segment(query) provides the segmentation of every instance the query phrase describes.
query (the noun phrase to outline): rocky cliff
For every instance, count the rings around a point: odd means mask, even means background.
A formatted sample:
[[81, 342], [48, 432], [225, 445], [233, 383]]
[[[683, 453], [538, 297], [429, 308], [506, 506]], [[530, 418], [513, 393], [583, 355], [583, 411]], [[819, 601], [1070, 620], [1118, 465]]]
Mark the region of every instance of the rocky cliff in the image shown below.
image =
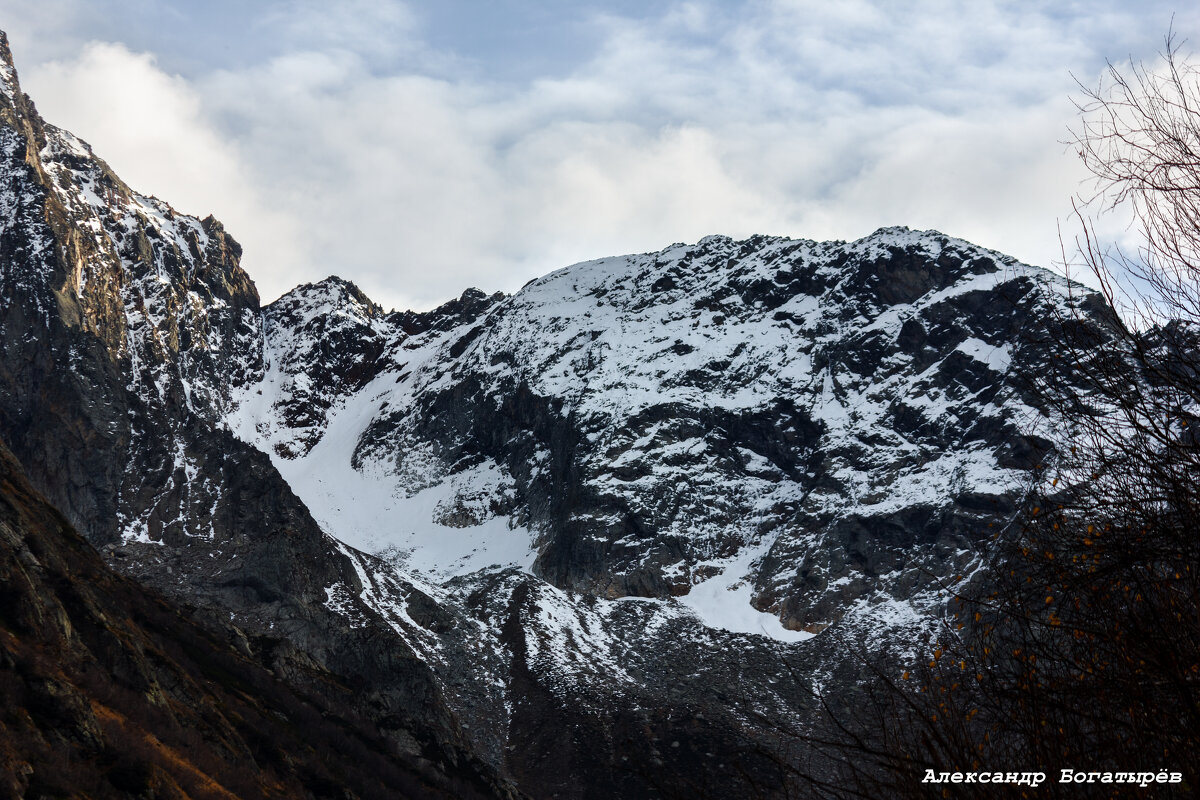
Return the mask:
[[[337, 279], [298, 289], [264, 309], [264, 378], [235, 394], [230, 428], [266, 451], [329, 531], [367, 550], [398, 553], [400, 562], [441, 574], [504, 557], [563, 589], [601, 597], [692, 597], [723, 575], [727, 586], [745, 580], [742, 601], [777, 618], [784, 629], [819, 631], [855, 608], [882, 599], [908, 600], [935, 576], [969, 570], [979, 547], [981, 515], [1002, 512], [1045, 446], [1024, 376], [1045, 368], [1054, 302], [1068, 303], [1066, 284], [1045, 272], [941, 234], [886, 228], [854, 244], [714, 237], [654, 253], [575, 265], [532, 283], [511, 298], [468, 292], [449, 309], [431, 312], [429, 327], [406, 326], [400, 315], [384, 315], [353, 287]], [[432, 536], [446, 550], [433, 565], [424, 539]]]

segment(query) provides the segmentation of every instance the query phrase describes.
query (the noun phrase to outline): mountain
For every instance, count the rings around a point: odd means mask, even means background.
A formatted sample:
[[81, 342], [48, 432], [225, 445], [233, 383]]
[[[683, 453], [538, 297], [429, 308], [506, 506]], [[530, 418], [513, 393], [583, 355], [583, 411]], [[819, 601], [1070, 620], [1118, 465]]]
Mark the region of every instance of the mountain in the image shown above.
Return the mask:
[[[828, 709], [854, 705], [865, 664], [848, 653], [875, 652], [897, 671], [921, 657], [922, 639], [945, 612], [945, 585], [981, 573], [993, 540], [990, 526], [1014, 513], [1022, 489], [1037, 478], [1055, 428], [1026, 379], [1047, 369], [1063, 314], [1104, 318], [1098, 299], [1050, 273], [944, 234], [889, 227], [853, 243], [715, 236], [651, 253], [576, 264], [532, 282], [512, 296], [470, 290], [431, 312], [386, 312], [350, 282], [331, 276], [262, 307], [236, 242], [212, 216], [200, 221], [127, 187], [84, 141], [43, 121], [20, 88], [5, 41], [0, 42], [0, 433], [36, 487], [116, 570], [189, 609], [193, 621], [230, 634], [292, 688], [368, 721], [405, 757], [475, 776], [478, 792], [546, 797], [772, 796], [803, 790], [803, 774], [825, 769], [800, 738]], [[330, 690], [327, 675], [352, 692]]]
[[[324, 692], [326, 672], [347, 680], [356, 712], [380, 724], [404, 754], [438, 763], [470, 763], [475, 757], [429, 666], [397, 640], [385, 622], [367, 608], [355, 627], [325, 605], [329, 590], [356, 597], [362, 590], [356, 570], [340, 545], [321, 530], [264, 454], [236, 439], [218, 422], [235, 385], [252, 377], [241, 366], [260, 338], [258, 293], [238, 263], [240, 248], [218, 222], [179, 215], [167, 203], [134, 193], [79, 139], [44, 122], [20, 88], [5, 39], [0, 44], [0, 166], [4, 187], [0, 198], [0, 431], [33, 483], [117, 569], [262, 641], [273, 670], [306, 691]], [[490, 793], [503, 793], [495, 772], [479, 764], [478, 772], [492, 774]]]
[[1047, 273], [940, 234], [885, 229], [851, 245], [761, 238], [738, 242], [720, 236], [650, 254], [579, 264], [533, 282], [512, 298], [471, 293], [422, 317], [384, 314], [350, 284], [335, 278], [295, 290], [264, 309], [263, 377], [234, 395], [230, 428], [265, 451], [325, 527], [339, 538], [431, 575], [450, 575], [507, 560], [561, 588], [600, 597], [678, 597], [704, 613], [721, 613], [713, 583], [746, 582], [738, 600], [776, 618], [754, 621], [779, 634], [819, 631], [875, 597], [911, 598], [934, 574], [970, 570], [975, 521], [998, 508], [1047, 444], [1030, 436], [1031, 398], [1017, 375], [1043, 366], [1047, 293], [1066, 288]]

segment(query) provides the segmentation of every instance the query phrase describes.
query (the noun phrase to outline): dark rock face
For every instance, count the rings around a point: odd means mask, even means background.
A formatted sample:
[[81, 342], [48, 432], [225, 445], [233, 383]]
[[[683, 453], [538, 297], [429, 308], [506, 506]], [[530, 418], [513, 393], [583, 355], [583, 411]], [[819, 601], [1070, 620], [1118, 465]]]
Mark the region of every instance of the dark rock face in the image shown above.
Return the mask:
[[[712, 237], [690, 247], [579, 264], [534, 282], [512, 297], [482, 298], [473, 314], [430, 312], [419, 325], [374, 317], [332, 344], [342, 353], [377, 335], [389, 342], [357, 389], [336, 390], [336, 378], [320, 385], [322, 429], [305, 455], [288, 456], [290, 377], [267, 379], [234, 397], [231, 428], [266, 452], [331, 532], [388, 558], [391, 571], [442, 586], [427, 598], [456, 615], [453, 626], [410, 601], [408, 617], [437, 638], [426, 653], [451, 683], [460, 713], [493, 728], [500, 713], [507, 733], [497, 742], [472, 730], [481, 746], [535, 795], [581, 797], [617, 786], [632, 796], [696, 792], [786, 794], [797, 775], [777, 765], [796, 755], [777, 732], [804, 730], [812, 701], [802, 677], [826, 676], [852, 706], [858, 665], [845, 653], [883, 643], [902, 664], [918, 657], [923, 629], [941, 612], [941, 581], [978, 571], [989, 544], [988, 523], [1014, 513], [1014, 499], [1047, 455], [1050, 440], [1035, 433], [1048, 425], [1024, 376], [1046, 369], [1061, 311], [1093, 301], [1070, 299], [1065, 282], [992, 252], [937, 234], [887, 228], [854, 244]], [[303, 289], [264, 309], [267, 363], [288, 363], [289, 375], [318, 374], [324, 367], [310, 337]], [[734, 776], [698, 752], [739, 753], [739, 764], [756, 764]], [[502, 658], [482, 663], [460, 637], [465, 629]], [[769, 723], [755, 711], [738, 705], [745, 697], [768, 698]], [[797, 630], [821, 636], [783, 644]]]

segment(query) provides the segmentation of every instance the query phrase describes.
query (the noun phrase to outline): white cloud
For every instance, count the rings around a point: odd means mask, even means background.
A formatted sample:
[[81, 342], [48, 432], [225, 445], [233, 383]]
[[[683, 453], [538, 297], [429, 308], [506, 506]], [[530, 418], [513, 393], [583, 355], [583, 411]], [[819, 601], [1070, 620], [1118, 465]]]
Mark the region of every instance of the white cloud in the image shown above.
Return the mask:
[[413, 13], [406, 4], [392, 0], [340, 0], [336, 4], [321, 0], [283, 0], [270, 5], [259, 19], [258, 27], [272, 36], [282, 39], [291, 47], [305, 49], [336, 49], [388, 59], [398, 51], [417, 44], [412, 37], [416, 24]]
[[463, 77], [453, 71], [458, 53], [435, 52], [423, 42], [419, 17], [398, 2], [325, 4], [296, 0], [260, 17], [259, 30], [279, 45], [249, 66], [207, 70], [185, 79], [164, 73], [151, 57], [111, 45], [90, 45], [78, 57], [22, 70], [45, 115], [89, 139], [132, 184], [160, 194], [187, 212], [214, 211], [246, 246], [246, 265], [268, 298], [299, 282], [334, 272], [353, 279], [383, 304], [428, 306], [471, 286], [509, 289], [569, 261], [659, 247], [713, 233], [851, 238], [892, 223], [939, 228], [1039, 264], [1058, 259], [1057, 219], [1065, 216], [1082, 172], [1059, 142], [1072, 115], [1070, 70], [1089, 76], [1126, 41], [1157, 44], [1156, 20], [1119, 4], [1056, 15], [1034, 2], [960, 4], [931, 0], [899, 7], [868, 1], [752, 0], [743, 4], [679, 3], [654, 20], [596, 16], [601, 45], [563, 72], [518, 84]]

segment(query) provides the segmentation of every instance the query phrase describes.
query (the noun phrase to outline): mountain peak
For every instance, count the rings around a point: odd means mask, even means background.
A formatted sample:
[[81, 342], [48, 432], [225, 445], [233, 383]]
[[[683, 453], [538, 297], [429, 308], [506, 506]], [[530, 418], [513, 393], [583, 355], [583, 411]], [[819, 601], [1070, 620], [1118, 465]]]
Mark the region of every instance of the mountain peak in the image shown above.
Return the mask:
[[7, 35], [4, 31], [0, 29], [0, 118], [4, 118], [3, 112], [11, 108], [16, 108], [19, 117], [21, 116], [21, 105], [29, 100], [24, 97], [20, 87], [18, 75], [15, 66]]
[[475, 287], [465, 289], [458, 298], [452, 299], [427, 312], [403, 311], [395, 311], [387, 317], [407, 335], [416, 335], [431, 330], [447, 330], [472, 321], [479, 317], [495, 304], [505, 298], [504, 294], [499, 292], [489, 295]]
[[0, 82], [4, 91], [8, 94], [17, 87], [17, 82], [14, 62], [6, 32], [0, 29]]
[[22, 91], [7, 35], [4, 31], [0, 29], [0, 120], [4, 120], [9, 116], [3, 112], [12, 109], [16, 114], [16, 120], [7, 119], [10, 123], [25, 117], [37, 118], [37, 114], [30, 99]]
[[383, 315], [383, 309], [368, 297], [358, 286], [351, 281], [332, 275], [318, 281], [304, 284], [294, 288], [269, 305], [274, 312], [283, 312], [293, 316], [299, 315], [307, 319], [333, 314], [348, 315], [364, 320], [375, 320]]

